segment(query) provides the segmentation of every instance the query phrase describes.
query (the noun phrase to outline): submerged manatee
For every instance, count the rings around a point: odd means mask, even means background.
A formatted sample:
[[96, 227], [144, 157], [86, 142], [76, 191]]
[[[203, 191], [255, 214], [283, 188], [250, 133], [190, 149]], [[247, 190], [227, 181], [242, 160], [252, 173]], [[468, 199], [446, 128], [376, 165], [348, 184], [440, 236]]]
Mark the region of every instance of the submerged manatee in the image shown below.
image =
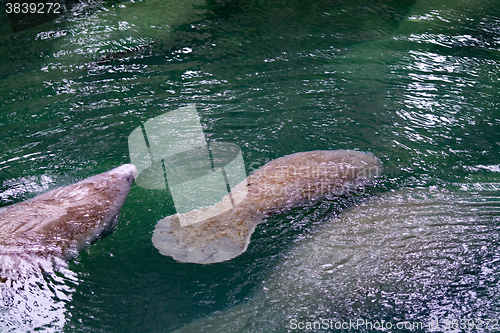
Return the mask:
[[74, 184], [47, 192], [25, 201], [0, 209], [0, 268], [2, 272], [2, 279], [13, 278], [12, 274], [23, 274], [21, 266], [34, 262], [39, 262], [39, 258], [56, 258], [69, 259], [74, 256], [87, 245], [111, 230], [116, 226], [118, 214], [129, 192], [132, 182], [137, 171], [133, 165], [128, 164], [88, 178]]
[[[459, 184], [458, 189], [451, 191], [436, 187], [400, 190], [374, 197], [348, 209], [334, 217], [321, 228], [295, 244], [273, 268], [248, 300], [225, 311], [218, 311], [187, 325], [174, 333], [205, 332], [215, 333], [236, 332], [242, 333], [265, 332], [422, 332], [442, 332], [446, 330], [426, 328], [439, 320], [439, 327], [448, 327], [460, 316], [498, 318], [500, 290], [498, 283], [500, 254], [500, 183], [476, 183], [472, 184]], [[396, 322], [411, 323], [413, 329], [396, 329]], [[394, 324], [393, 329], [374, 329], [385, 321]], [[415, 329], [421, 322], [424, 329]], [[317, 326], [306, 330], [308, 324]]]
[[[252, 234], [259, 223], [266, 217], [306, 202], [330, 195], [342, 195], [378, 175], [381, 170], [381, 162], [373, 154], [347, 150], [326, 151], [320, 150], [288, 155], [269, 162], [252, 173], [216, 205], [195, 210], [185, 214], [176, 214], [159, 221], [155, 229], [152, 240], [154, 245], [163, 255], [172, 256], [176, 261], [198, 263], [214, 263], [231, 259], [246, 251]], [[231, 206], [236, 201], [236, 207]], [[205, 219], [203, 215], [211, 217]]]

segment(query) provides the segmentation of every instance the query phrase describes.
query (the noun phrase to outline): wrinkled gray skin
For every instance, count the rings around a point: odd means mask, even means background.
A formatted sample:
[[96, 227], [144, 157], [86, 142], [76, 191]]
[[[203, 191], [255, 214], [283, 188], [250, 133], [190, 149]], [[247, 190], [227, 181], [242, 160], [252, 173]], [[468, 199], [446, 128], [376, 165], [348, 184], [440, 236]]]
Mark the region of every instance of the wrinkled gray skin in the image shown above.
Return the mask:
[[13, 278], [12, 273], [16, 275], [23, 274], [20, 266], [39, 261], [40, 258], [54, 258], [69, 259], [73, 257], [86, 246], [100, 237], [110, 232], [116, 227], [117, 217], [122, 206], [129, 193], [134, 177], [137, 173], [137, 169], [131, 164], [126, 164], [109, 171], [90, 177], [71, 185], [49, 191], [33, 198], [1, 209], [0, 214], [0, 266], [2, 279]]

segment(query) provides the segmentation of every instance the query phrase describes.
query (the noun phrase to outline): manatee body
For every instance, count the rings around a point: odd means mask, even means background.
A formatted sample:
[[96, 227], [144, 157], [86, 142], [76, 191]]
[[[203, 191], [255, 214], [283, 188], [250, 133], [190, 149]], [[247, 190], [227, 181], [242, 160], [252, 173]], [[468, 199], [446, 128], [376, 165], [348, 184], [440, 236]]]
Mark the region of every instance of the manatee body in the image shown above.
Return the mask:
[[21, 263], [34, 262], [39, 258], [56, 258], [69, 259], [74, 256], [86, 246], [98, 238], [115, 228], [118, 214], [129, 192], [133, 179], [137, 172], [136, 168], [130, 164], [126, 164], [106, 172], [90, 177], [71, 185], [46, 192], [31, 199], [0, 209], [0, 267], [3, 279], [9, 277], [9, 272], [16, 270]]
[[[372, 179], [381, 172], [381, 162], [373, 154], [347, 150], [339, 150], [331, 151], [321, 150], [291, 154], [269, 162], [255, 171], [233, 189], [229, 196], [224, 197], [220, 203], [184, 214], [176, 214], [159, 221], [155, 229], [152, 240], [154, 245], [163, 255], [172, 256], [176, 261], [198, 263], [211, 263], [224, 261], [235, 257], [246, 251], [252, 234], [259, 223], [266, 217], [306, 202], [327, 196], [348, 194], [356, 186]], [[239, 202], [236, 206], [228, 209], [230, 202]], [[203, 220], [203, 215], [211, 216]]]
[[[243, 333], [266, 332], [342, 332], [341, 323], [349, 324], [349, 318], [364, 318], [364, 323], [349, 332], [378, 332], [365, 323], [380, 322], [380, 315], [388, 322], [413, 323], [424, 323], [423, 329], [389, 329], [385, 332], [437, 332], [425, 328], [433, 319], [432, 315], [446, 313], [498, 314], [498, 278], [500, 270], [498, 263], [499, 251], [500, 209], [499, 182], [457, 183], [452, 191], [437, 186], [409, 188], [387, 192], [355, 205], [326, 221], [324, 227], [296, 242], [289, 248], [247, 300], [227, 310], [223, 309], [189, 324], [173, 333], [209, 332], [214, 333], [238, 332]], [[306, 329], [306, 323], [327, 323], [328, 329]], [[297, 322], [301, 322], [302, 329], [298, 329]]]

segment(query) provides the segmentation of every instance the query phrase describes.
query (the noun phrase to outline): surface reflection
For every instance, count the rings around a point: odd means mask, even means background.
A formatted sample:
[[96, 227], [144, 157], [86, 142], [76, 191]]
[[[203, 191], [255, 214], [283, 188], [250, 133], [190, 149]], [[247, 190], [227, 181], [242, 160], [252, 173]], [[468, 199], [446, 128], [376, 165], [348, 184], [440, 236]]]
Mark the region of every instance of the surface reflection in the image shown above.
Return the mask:
[[[65, 262], [61, 260], [56, 263], [39, 258], [16, 258], [15, 267], [20, 270], [17, 278], [4, 280], [0, 284], [0, 309], [1, 315], [0, 328], [1, 332], [30, 332], [35, 329], [47, 332], [61, 332], [70, 316], [68, 312], [68, 304], [72, 299], [72, 295], [79, 280], [76, 273], [68, 269]], [[12, 258], [9, 254], [0, 253], [0, 262], [3, 268], [8, 267]], [[56, 265], [56, 271], [52, 268]]]

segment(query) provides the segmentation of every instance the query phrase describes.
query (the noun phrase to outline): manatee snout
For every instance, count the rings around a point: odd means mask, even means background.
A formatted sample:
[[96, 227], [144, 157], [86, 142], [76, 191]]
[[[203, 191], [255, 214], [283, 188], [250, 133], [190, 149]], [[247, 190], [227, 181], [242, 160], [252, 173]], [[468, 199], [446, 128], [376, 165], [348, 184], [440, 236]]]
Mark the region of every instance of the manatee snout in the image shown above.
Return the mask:
[[132, 164], [125, 164], [121, 166], [114, 169], [108, 172], [112, 175], [115, 175], [126, 181], [130, 184], [131, 184], [138, 174], [138, 171], [136, 167]]

